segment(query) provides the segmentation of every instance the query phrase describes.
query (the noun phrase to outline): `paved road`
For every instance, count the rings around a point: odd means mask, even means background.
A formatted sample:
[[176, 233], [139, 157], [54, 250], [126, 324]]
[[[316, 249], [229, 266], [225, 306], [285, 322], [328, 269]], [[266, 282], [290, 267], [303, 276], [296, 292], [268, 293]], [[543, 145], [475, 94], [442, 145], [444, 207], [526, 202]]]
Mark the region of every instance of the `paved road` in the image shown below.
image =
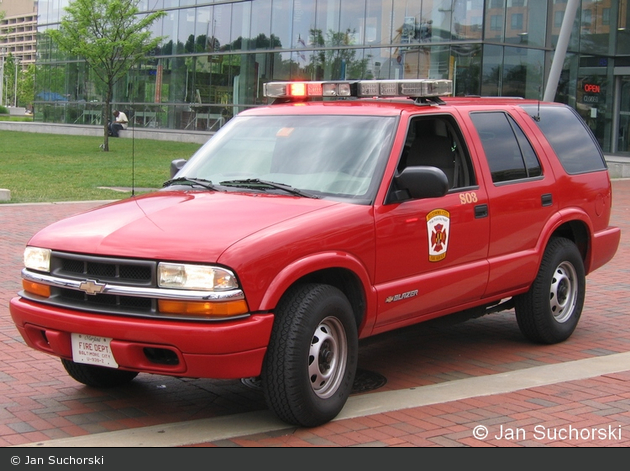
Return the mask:
[[170, 378], [141, 374], [132, 384], [118, 389], [98, 390], [79, 385], [66, 375], [58, 360], [27, 348], [11, 322], [8, 311], [9, 300], [19, 290], [22, 247], [34, 232], [59, 218], [95, 207], [96, 202], [19, 205], [0, 205], [0, 259], [4, 268], [0, 274], [0, 446], [66, 447], [145, 446], [242, 446], [247, 447], [366, 446], [381, 447], [408, 446], [630, 446], [630, 324], [628, 304], [628, 268], [630, 260], [630, 180], [616, 180], [613, 184], [614, 197], [613, 224], [622, 227], [622, 246], [613, 261], [588, 277], [586, 306], [579, 327], [569, 341], [553, 346], [532, 345], [522, 338], [512, 312], [501, 313], [460, 324], [427, 323], [361, 341], [359, 366], [364, 375], [364, 387], [377, 389], [354, 393], [338, 419], [321, 427], [306, 429], [291, 427], [276, 420], [266, 409], [262, 395], [253, 382]]

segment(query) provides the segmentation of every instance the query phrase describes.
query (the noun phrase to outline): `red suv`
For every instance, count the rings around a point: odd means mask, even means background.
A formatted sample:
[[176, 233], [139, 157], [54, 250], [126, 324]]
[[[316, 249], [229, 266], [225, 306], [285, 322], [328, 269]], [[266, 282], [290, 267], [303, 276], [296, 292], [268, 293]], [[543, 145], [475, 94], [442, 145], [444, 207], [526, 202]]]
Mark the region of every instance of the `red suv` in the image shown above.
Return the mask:
[[451, 82], [443, 80], [296, 82], [267, 83], [265, 91], [273, 104], [240, 113], [211, 138], [188, 162], [174, 162], [174, 175], [160, 191], [120, 201], [58, 222], [37, 233], [26, 246], [22, 291], [11, 302], [11, 315], [29, 346], [60, 357], [70, 376], [85, 384], [104, 388], [131, 381], [139, 372], [190, 377], [259, 379], [269, 407], [285, 422], [306, 426], [322, 424], [338, 415], [352, 390], [360, 339], [452, 313], [471, 317], [513, 308], [522, 334], [536, 343], [555, 343], [567, 339], [577, 326], [585, 298], [585, 276], [613, 258], [620, 240], [620, 230], [609, 225], [612, 194], [606, 163], [595, 139], [578, 115], [566, 105], [507, 98], [450, 98]]

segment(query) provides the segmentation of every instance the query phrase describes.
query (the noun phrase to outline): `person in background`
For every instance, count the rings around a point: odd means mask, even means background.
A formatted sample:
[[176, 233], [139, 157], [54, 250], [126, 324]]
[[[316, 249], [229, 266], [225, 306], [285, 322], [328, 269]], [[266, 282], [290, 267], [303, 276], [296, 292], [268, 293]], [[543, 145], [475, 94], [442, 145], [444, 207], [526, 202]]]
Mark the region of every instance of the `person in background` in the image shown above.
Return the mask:
[[113, 113], [115, 119], [113, 123], [110, 123], [109, 129], [111, 137], [119, 137], [119, 131], [122, 130], [127, 129], [128, 119], [125, 113], [118, 110], [114, 110]]

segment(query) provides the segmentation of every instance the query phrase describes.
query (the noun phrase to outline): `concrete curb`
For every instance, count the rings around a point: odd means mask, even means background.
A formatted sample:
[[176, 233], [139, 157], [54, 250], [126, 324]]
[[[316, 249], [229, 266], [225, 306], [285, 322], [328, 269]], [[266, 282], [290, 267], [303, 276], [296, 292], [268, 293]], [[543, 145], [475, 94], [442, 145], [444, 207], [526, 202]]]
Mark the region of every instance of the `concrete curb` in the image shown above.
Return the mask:
[[[0, 130], [37, 133], [58, 134], [76, 135], [102, 137], [103, 135], [103, 127], [99, 125], [81, 125], [52, 123], [30, 122], [0, 121]], [[141, 128], [135, 127], [120, 132], [120, 138], [151, 139], [156, 140], [173, 141], [204, 144], [215, 132], [208, 132], [151, 128]]]

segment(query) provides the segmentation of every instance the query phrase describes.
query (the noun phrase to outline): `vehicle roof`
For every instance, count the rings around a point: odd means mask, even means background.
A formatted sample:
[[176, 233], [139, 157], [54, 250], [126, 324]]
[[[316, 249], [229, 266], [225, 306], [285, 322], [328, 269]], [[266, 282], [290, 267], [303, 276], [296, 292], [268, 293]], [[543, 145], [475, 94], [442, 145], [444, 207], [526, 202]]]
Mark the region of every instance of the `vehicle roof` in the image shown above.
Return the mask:
[[[442, 104], [429, 103], [417, 104], [412, 99], [402, 98], [395, 98], [345, 99], [325, 101], [299, 101], [274, 104], [249, 109], [239, 114], [246, 116], [264, 115], [299, 114], [345, 114], [395, 116], [407, 111], [415, 113], [423, 109], [429, 114], [434, 113], [447, 112], [453, 108], [460, 108], [484, 110], [496, 109], [502, 107], [508, 107], [543, 103], [539, 101], [514, 97], [441, 97]], [[558, 103], [545, 103], [547, 105], [562, 105]]]

